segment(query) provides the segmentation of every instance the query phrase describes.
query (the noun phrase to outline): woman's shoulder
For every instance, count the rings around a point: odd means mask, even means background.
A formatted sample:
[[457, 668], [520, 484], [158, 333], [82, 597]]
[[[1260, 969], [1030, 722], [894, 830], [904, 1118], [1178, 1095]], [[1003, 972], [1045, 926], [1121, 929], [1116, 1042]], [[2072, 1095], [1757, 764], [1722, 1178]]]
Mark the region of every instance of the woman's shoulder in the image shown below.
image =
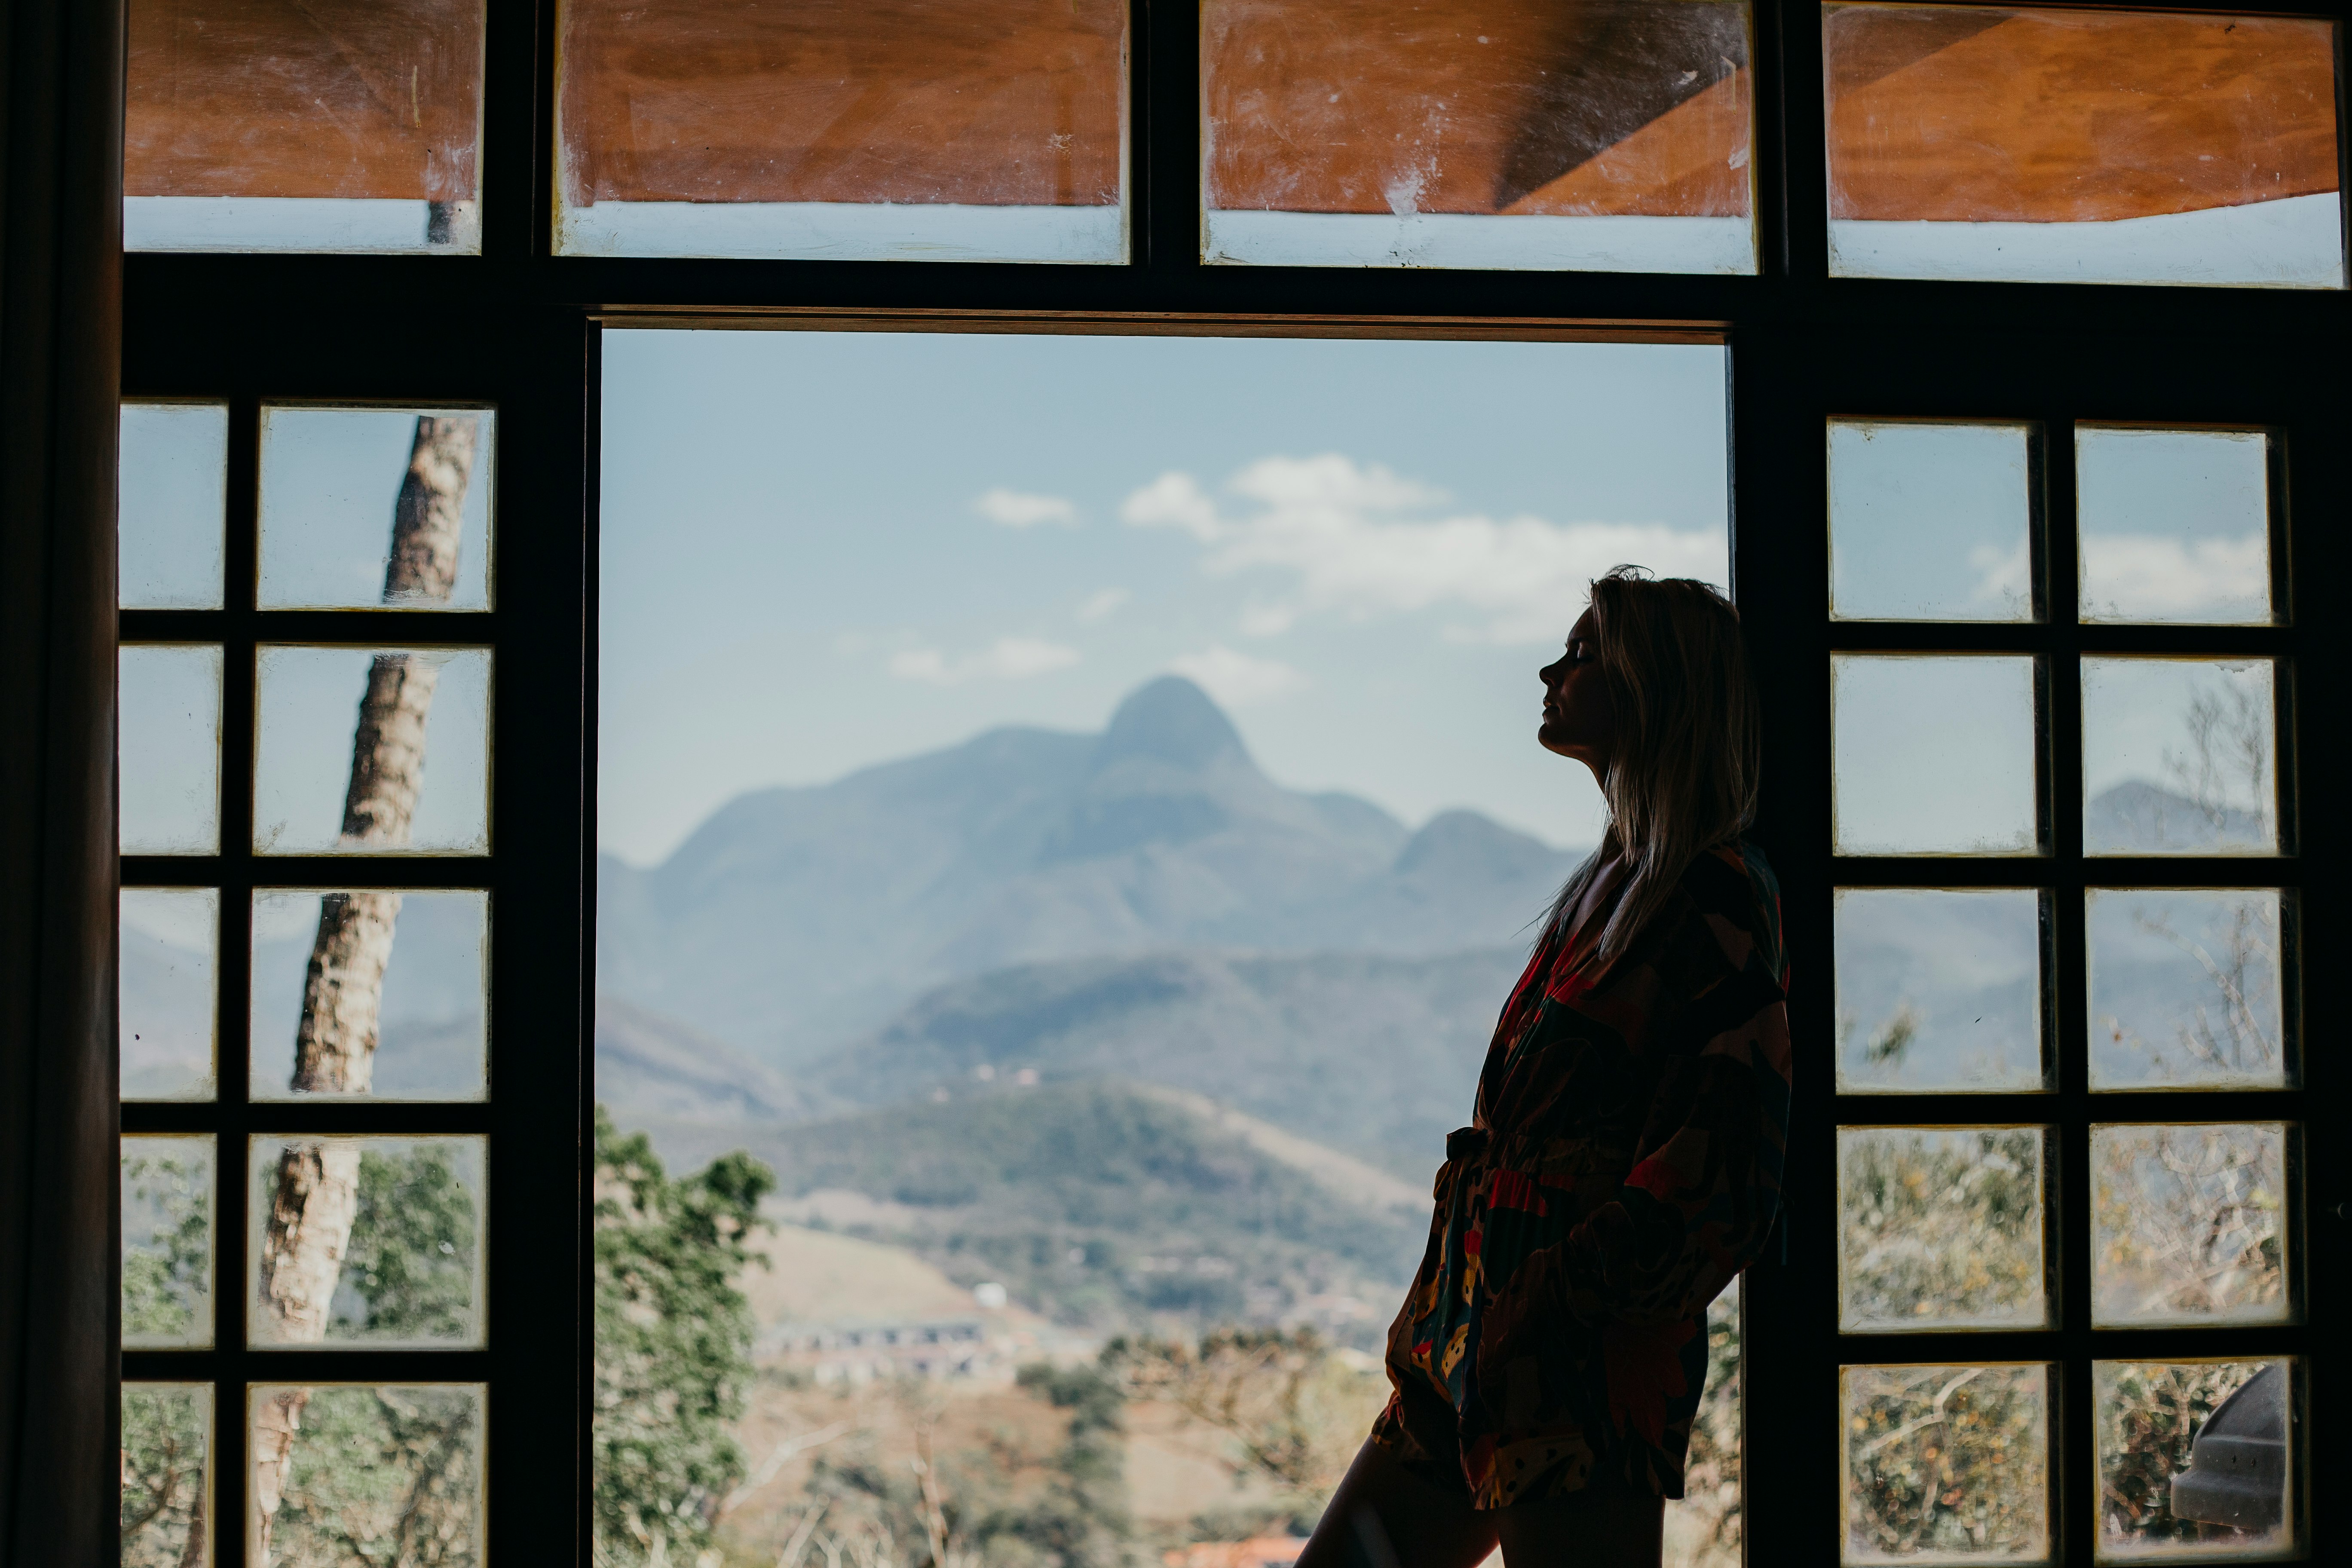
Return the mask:
[[1739, 839], [1715, 846], [1696, 855], [1682, 879], [1681, 889], [1690, 901], [1685, 911], [1691, 920], [1704, 925], [1735, 969], [1758, 962], [1777, 979], [1785, 973], [1779, 884], [1761, 848], [1750, 840]]

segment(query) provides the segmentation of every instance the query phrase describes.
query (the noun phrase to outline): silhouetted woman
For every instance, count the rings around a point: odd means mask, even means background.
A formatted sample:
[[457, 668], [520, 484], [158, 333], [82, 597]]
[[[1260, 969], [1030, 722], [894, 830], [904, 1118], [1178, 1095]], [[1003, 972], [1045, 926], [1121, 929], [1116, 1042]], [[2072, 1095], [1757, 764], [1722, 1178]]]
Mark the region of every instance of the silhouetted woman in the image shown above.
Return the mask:
[[1390, 1333], [1386, 1361], [1393, 1393], [1300, 1560], [1300, 1568], [1472, 1568], [1499, 1545], [1509, 1568], [1658, 1564], [1663, 1500], [1681, 1496], [1684, 1457], [1706, 1377], [1706, 1308], [1757, 1253], [1777, 1211], [1790, 1076], [1777, 886], [1759, 852], [1739, 837], [1753, 817], [1759, 761], [1759, 710], [1734, 608], [1696, 580], [1653, 580], [1622, 566], [1598, 581], [1559, 660], [1545, 668], [1540, 744], [1592, 769], [1610, 808], [1601, 845], [1570, 877], [1501, 1016], [1482, 1071], [1472, 1125], [1449, 1136], [1426, 1257]]

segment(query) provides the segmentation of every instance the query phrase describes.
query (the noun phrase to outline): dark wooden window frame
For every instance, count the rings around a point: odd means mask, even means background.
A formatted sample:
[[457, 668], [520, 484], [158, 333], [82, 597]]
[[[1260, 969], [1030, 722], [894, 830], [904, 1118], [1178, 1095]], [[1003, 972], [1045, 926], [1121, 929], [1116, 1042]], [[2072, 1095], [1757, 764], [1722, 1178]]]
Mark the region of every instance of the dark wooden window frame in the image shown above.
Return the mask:
[[[228, 399], [232, 413], [228, 609], [123, 614], [124, 641], [218, 640], [228, 646], [222, 855], [126, 860], [124, 882], [222, 888], [222, 1093], [216, 1104], [123, 1107], [124, 1131], [218, 1132], [226, 1197], [248, 1131], [484, 1131], [490, 1137], [488, 1349], [475, 1352], [259, 1352], [241, 1349], [243, 1226], [222, 1208], [218, 1350], [123, 1354], [125, 1376], [218, 1381], [218, 1562], [242, 1563], [243, 1382], [439, 1377], [489, 1383], [490, 1556], [496, 1564], [587, 1561], [588, 1254], [600, 333], [635, 326], [1721, 341], [1728, 344], [1736, 586], [1765, 687], [1769, 737], [1762, 837], [1784, 879], [1799, 1061], [1785, 1225], [1747, 1291], [1748, 1531], [1754, 1562], [1834, 1563], [1839, 1541], [1837, 1367], [1841, 1363], [2018, 1359], [2055, 1362], [2053, 1540], [2061, 1562], [2092, 1560], [2089, 1367], [2094, 1358], [2236, 1353], [2302, 1357], [2309, 1410], [2301, 1475], [2326, 1481], [2347, 1459], [2338, 1356], [2311, 1329], [2344, 1313], [2344, 1155], [2330, 1114], [2346, 1104], [2345, 1013], [2325, 983], [2352, 910], [2324, 888], [2352, 870], [2352, 839], [2329, 809], [2346, 756], [2336, 710], [2352, 659], [2328, 587], [2346, 579], [2352, 485], [2347, 292], [1829, 279], [1818, 5], [1756, 0], [1756, 159], [1762, 272], [1754, 278], [1200, 267], [1195, 6], [1134, 0], [1130, 263], [1115, 267], [564, 258], [549, 254], [554, 4], [490, 0], [480, 258], [133, 255], [124, 261], [123, 395]], [[480, 1106], [248, 1104], [244, 1098], [245, 895], [252, 885], [488, 886], [494, 909], [491, 1100]], [[254, 643], [413, 637], [486, 643], [495, 649], [493, 853], [488, 859], [257, 858], [247, 851], [252, 691], [238, 661]], [[251, 602], [257, 408], [278, 399], [498, 407], [498, 605], [466, 616], [257, 611]], [[1838, 1097], [1833, 1090], [1830, 899], [1838, 885], [2039, 885], [2055, 896], [2060, 1088], [2047, 1096]], [[2059, 1126], [2054, 1198], [2061, 1326], [2046, 1334], [1838, 1335], [1831, 1130], [1838, 1123], [2010, 1121]], [[2301, 891], [2303, 1088], [2231, 1095], [2088, 1094], [2084, 1079], [2081, 888], [2098, 885], [2274, 884]], [[2042, 784], [2053, 852], [2036, 860], [1834, 860], [1829, 852], [1830, 654], [1923, 648], [2036, 653], [2049, 675]], [[2296, 1238], [2304, 1259], [2296, 1327], [2090, 1331], [2084, 1138], [2089, 1121], [2183, 1117], [2283, 1118], [2306, 1126]], [[2033, 626], [1925, 627], [1829, 621], [1824, 423], [1833, 416], [2032, 420], [2042, 429], [2046, 619]], [[2266, 426], [2280, 433], [2296, 617], [2262, 629], [2076, 626], [2069, 432], [2074, 420]], [[2279, 769], [2295, 851], [2276, 860], [2081, 860], [2079, 716], [2070, 661], [2099, 651], [2267, 653], [2291, 670]], [[2347, 1550], [2342, 1509], [2308, 1510], [2304, 1551], [2324, 1560]]]

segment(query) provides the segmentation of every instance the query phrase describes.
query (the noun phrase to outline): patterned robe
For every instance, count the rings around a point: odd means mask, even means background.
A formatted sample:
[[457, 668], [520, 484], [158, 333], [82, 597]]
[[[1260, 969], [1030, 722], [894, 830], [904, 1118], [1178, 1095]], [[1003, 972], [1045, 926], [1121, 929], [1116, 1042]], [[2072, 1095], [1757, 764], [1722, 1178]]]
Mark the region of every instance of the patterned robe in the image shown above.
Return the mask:
[[1698, 855], [1661, 911], [1612, 963], [1591, 957], [1614, 898], [1578, 932], [1544, 940], [1505, 1007], [1482, 1073], [1473, 1125], [1449, 1136], [1425, 1259], [1391, 1331], [1386, 1363], [1394, 1392], [1371, 1436], [1415, 1471], [1485, 1510], [1599, 1486], [1680, 1498], [1684, 1461], [1706, 1371], [1705, 1310], [1759, 1251], [1776, 1215], [1790, 1101], [1790, 1068], [1778, 888], [1759, 852], [1743, 841]]

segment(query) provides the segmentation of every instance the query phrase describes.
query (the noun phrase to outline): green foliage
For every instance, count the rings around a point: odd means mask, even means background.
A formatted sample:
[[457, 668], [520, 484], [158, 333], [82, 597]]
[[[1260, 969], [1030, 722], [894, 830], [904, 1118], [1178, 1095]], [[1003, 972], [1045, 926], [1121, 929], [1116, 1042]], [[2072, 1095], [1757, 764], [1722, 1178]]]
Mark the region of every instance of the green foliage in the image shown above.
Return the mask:
[[2189, 1468], [2193, 1440], [2213, 1411], [2260, 1369], [2260, 1363], [2120, 1363], [2102, 1369], [2098, 1405], [2102, 1465], [2100, 1493], [2101, 1532], [2107, 1548], [2139, 1552], [2176, 1542], [2251, 1541], [2252, 1532], [2174, 1518], [2170, 1510], [2170, 1479]]
[[1127, 1506], [1124, 1465], [1124, 1390], [1103, 1366], [1058, 1367], [1041, 1363], [1025, 1366], [1016, 1374], [1019, 1385], [1069, 1414], [1067, 1435], [1053, 1463], [1055, 1477], [1045, 1499], [1011, 1518], [995, 1521], [989, 1535], [1005, 1534], [1030, 1545], [1060, 1568], [1116, 1568], [1129, 1559], [1132, 1527]]
[[448, 1146], [427, 1142], [399, 1154], [362, 1153], [359, 1170], [356, 1211], [342, 1266], [342, 1284], [359, 1299], [356, 1314], [338, 1307], [337, 1322], [375, 1337], [425, 1340], [458, 1338], [472, 1329], [476, 1234], [475, 1199], [452, 1168]]
[[1845, 1310], [1859, 1321], [1874, 1323], [2015, 1321], [2020, 1327], [2037, 1326], [2042, 1283], [2040, 1131], [2032, 1128], [1946, 1131], [1897, 1130], [1860, 1131], [1842, 1137], [1839, 1181]]
[[2030, 1558], [2046, 1549], [2048, 1528], [2043, 1453], [2046, 1446], [2045, 1393], [2041, 1368], [1883, 1366], [1847, 1369], [1847, 1539], [1858, 1554], [1874, 1556], [1957, 1555]]
[[189, 1556], [192, 1534], [200, 1554], [204, 1516], [206, 1455], [205, 1404], [210, 1391], [184, 1386], [125, 1384], [122, 1391], [121, 1421], [121, 1565], [124, 1568], [179, 1568]]
[[743, 1474], [743, 1458], [728, 1428], [742, 1411], [753, 1323], [745, 1300], [730, 1282], [751, 1257], [745, 1241], [773, 1179], [765, 1166], [741, 1153], [726, 1155], [695, 1176], [670, 1178], [644, 1134], [621, 1135], [600, 1106], [597, 1113], [594, 1228], [593, 1554], [599, 1567], [635, 1568], [660, 1555], [677, 1563], [709, 1546], [715, 1506]]
[[[209, 1172], [201, 1163], [170, 1155], [133, 1155], [122, 1160], [125, 1239], [121, 1275], [122, 1332], [126, 1342], [183, 1340], [198, 1327], [198, 1314], [209, 1306]], [[131, 1238], [135, 1226], [147, 1230], [143, 1241]]]
[[271, 1568], [470, 1568], [480, 1562], [481, 1417], [475, 1392], [449, 1386], [322, 1387], [312, 1389], [302, 1411], [280, 1508], [272, 1521]]

